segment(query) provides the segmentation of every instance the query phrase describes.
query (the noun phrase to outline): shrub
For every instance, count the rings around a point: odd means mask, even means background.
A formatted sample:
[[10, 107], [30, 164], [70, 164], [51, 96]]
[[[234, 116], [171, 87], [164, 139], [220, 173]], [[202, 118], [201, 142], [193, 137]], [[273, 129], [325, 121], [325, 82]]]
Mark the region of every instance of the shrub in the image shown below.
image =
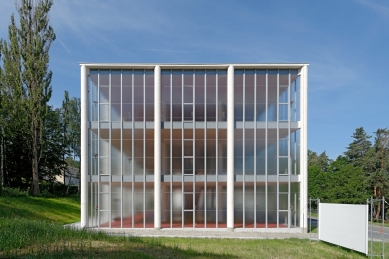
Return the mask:
[[17, 188], [3, 187], [2, 189], [2, 193], [1, 195], [5, 197], [27, 197], [29, 195], [28, 191], [23, 191]]

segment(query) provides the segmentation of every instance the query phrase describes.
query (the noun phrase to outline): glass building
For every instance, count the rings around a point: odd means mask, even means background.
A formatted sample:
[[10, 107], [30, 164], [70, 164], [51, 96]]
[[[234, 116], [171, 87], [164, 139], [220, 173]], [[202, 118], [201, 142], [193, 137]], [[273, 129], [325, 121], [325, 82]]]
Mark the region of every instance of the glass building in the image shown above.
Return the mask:
[[214, 228], [230, 230], [244, 229], [270, 231], [304, 231], [307, 226], [307, 64], [87, 64], [81, 63], [81, 93], [82, 115], [81, 144], [81, 226], [86, 227], [109, 228]]

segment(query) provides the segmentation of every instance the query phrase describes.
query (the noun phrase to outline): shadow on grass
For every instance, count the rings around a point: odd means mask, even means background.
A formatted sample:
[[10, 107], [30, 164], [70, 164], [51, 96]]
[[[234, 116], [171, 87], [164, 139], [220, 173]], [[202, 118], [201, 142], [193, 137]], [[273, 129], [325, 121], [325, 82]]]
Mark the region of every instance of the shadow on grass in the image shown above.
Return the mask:
[[186, 249], [183, 249], [177, 246], [169, 247], [161, 244], [161, 242], [155, 239], [145, 241], [135, 237], [124, 237], [114, 243], [113, 240], [99, 241], [73, 242], [59, 243], [55, 245], [44, 245], [32, 247], [27, 247], [22, 250], [14, 250], [0, 255], [9, 258], [86, 258], [225, 258], [230, 259], [239, 257], [223, 253], [225, 254], [218, 254], [210, 252], [200, 252], [190, 248]]

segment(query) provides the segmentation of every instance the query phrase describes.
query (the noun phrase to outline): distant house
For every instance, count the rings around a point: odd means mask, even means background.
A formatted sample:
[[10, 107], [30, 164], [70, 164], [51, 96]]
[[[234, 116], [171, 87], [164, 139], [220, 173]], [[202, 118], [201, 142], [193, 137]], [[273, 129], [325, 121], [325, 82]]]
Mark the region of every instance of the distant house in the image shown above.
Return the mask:
[[79, 186], [79, 169], [74, 167], [69, 166], [68, 169], [69, 170], [65, 173], [65, 177], [63, 174], [56, 176], [56, 181], [63, 184], [68, 185]]
[[263, 231], [305, 231], [307, 227], [307, 111], [308, 64], [86, 64], [82, 63], [81, 71], [81, 227], [129, 228], [208, 228], [232, 230], [245, 229]]

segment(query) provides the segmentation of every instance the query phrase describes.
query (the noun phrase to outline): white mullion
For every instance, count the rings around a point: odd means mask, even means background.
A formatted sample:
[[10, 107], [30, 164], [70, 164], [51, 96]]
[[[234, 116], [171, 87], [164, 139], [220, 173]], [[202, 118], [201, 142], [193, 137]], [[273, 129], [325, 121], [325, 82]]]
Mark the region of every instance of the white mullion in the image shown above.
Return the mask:
[[265, 114], [265, 121], [266, 125], [265, 136], [265, 228], [268, 228], [268, 110], [269, 112], [268, 105], [268, 99], [269, 101], [268, 94], [268, 69], [266, 69], [265, 80], [266, 87]]
[[132, 73], [131, 78], [132, 76], [131, 83], [132, 88], [131, 89], [132, 93], [131, 108], [132, 106], [131, 112], [132, 124], [131, 139], [132, 137], [131, 146], [131, 162], [132, 180], [132, 199], [131, 203], [132, 209], [132, 228], [134, 228], [134, 213], [135, 215], [134, 208], [134, 191], [135, 187], [134, 162], [134, 133], [135, 129], [134, 112], [134, 69], [132, 69]]
[[173, 193], [172, 187], [173, 183], [173, 178], [172, 159], [172, 143], [173, 145], [172, 137], [173, 139], [172, 132], [173, 127], [172, 110], [172, 70], [170, 70], [170, 87], [169, 85], [170, 93], [170, 141], [170, 166], [170, 209], [170, 228], [173, 228], [172, 223], [173, 211], [172, 213]]
[[146, 165], [145, 167], [146, 161], [145, 163], [146, 155], [146, 118], [145, 93], [146, 95], [145, 87], [146, 89], [145, 83], [146, 75], [146, 71], [144, 68], [143, 73], [143, 228], [146, 228]]
[[98, 206], [97, 204], [98, 209], [97, 214], [98, 212], [97, 218], [98, 222], [97, 227], [100, 228], [100, 212], [101, 208], [100, 203], [100, 186], [101, 182], [100, 169], [100, 68], [98, 71], [98, 89], [97, 93], [98, 105], [97, 109], [98, 109], [97, 115], [98, 127], [97, 146], [97, 165], [98, 185]]
[[276, 152], [277, 162], [276, 167], [277, 185], [277, 200], [276, 198], [277, 203], [276, 208], [277, 206], [277, 228], [279, 228], [279, 210], [280, 212], [279, 205], [279, 195], [280, 197], [279, 190], [279, 115], [280, 111], [279, 98], [279, 70], [278, 68], [277, 75], [277, 88], [276, 86], [277, 92], [276, 98], [277, 102], [276, 107], [277, 107], [276, 118], [277, 127], [276, 142]]
[[243, 73], [243, 98], [243, 127], [242, 134], [243, 144], [242, 142], [243, 150], [242, 149], [243, 156], [242, 154], [243, 159], [242, 164], [243, 162], [243, 179], [242, 183], [243, 191], [243, 207], [242, 211], [243, 217], [243, 228], [245, 228], [245, 197], [246, 199], [245, 186], [246, 183], [245, 174], [246, 176], [245, 171], [245, 157], [245, 149], [246, 133], [245, 135], [246, 126], [245, 122], [246, 120], [245, 115], [246, 117], [246, 102], [245, 98], [246, 90], [245, 83], [246, 71], [244, 68]]
[[288, 117], [287, 115], [288, 121], [288, 153], [287, 151], [288, 159], [288, 176], [289, 174], [288, 181], [288, 228], [290, 228], [291, 224], [291, 206], [290, 202], [291, 196], [291, 169], [290, 144], [291, 136], [290, 138], [291, 130], [291, 111], [290, 107], [291, 83], [291, 72], [289, 68], [288, 81]]
[[204, 128], [204, 177], [204, 228], [207, 228], [207, 147], [206, 143], [207, 139], [207, 97], [206, 93], [207, 88], [206, 77], [206, 68], [204, 71]]
[[193, 195], [192, 199], [194, 200], [192, 201], [193, 207], [193, 216], [192, 214], [193, 222], [193, 228], [195, 228], [196, 222], [195, 224], [196, 204], [196, 170], [195, 165], [196, 161], [195, 148], [195, 139], [196, 141], [195, 134], [195, 128], [196, 130], [195, 121], [195, 75], [195, 71], [193, 68], [192, 79], [192, 110], [193, 130], [192, 150], [192, 162], [193, 182], [193, 192], [192, 190]]
[[219, 180], [218, 182], [219, 170], [219, 146], [218, 127], [218, 72], [217, 68], [215, 73], [216, 81], [215, 85], [216, 95], [216, 133], [215, 131], [216, 149], [215, 151], [216, 155], [216, 170], [215, 174], [216, 178], [216, 189], [215, 187], [216, 193], [216, 228], [218, 228], [218, 223], [219, 217], [218, 213], [219, 209]]
[[184, 228], [185, 227], [184, 222], [185, 222], [184, 215], [185, 217], [184, 208], [185, 205], [184, 184], [185, 167], [184, 160], [185, 162], [184, 153], [184, 127], [185, 123], [184, 122], [185, 118], [184, 111], [184, 85], [184, 71], [182, 68], [181, 73], [181, 115], [182, 119], [181, 121], [181, 125], [182, 133], [181, 131], [182, 136], [181, 141], [182, 142], [181, 147], [181, 156], [182, 172], [181, 183], [182, 183], [181, 187], [182, 193], [181, 191], [182, 199], [182, 204], [181, 208], [182, 216], [182, 228]]
[[121, 185], [121, 228], [123, 228], [123, 119], [122, 121], [123, 115], [123, 108], [122, 110], [123, 102], [123, 96], [122, 92], [123, 86], [123, 70], [121, 70], [120, 89], [121, 93], [120, 110], [120, 149], [121, 147], [120, 156], [120, 165]]
[[108, 84], [109, 89], [108, 108], [109, 129], [109, 136], [108, 140], [109, 148], [108, 152], [109, 154], [108, 162], [109, 174], [109, 187], [108, 185], [109, 195], [108, 193], [109, 198], [108, 202], [109, 206], [108, 205], [109, 211], [109, 226], [111, 229], [112, 225], [112, 206], [111, 202], [112, 198], [112, 175], [111, 164], [111, 160], [112, 138], [112, 126], [111, 113], [111, 109], [112, 89], [112, 70], [108, 70], [110, 71], [109, 76], [109, 86]]
[[257, 228], [256, 217], [257, 206], [256, 199], [257, 189], [256, 191], [257, 175], [257, 154], [256, 156], [257, 148], [257, 112], [256, 108], [257, 102], [257, 70], [255, 70], [254, 73], [254, 126], [254, 174], [254, 184], [253, 182], [254, 188], [254, 228]]

